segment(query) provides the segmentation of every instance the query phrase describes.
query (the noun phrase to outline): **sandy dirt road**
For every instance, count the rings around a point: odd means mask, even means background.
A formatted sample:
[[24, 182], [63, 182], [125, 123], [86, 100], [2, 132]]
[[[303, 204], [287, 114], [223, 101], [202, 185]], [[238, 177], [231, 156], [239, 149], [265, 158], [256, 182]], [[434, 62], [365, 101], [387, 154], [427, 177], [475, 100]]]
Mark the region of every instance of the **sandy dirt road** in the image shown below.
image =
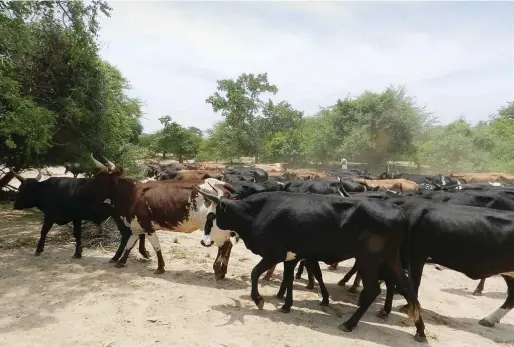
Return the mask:
[[[266, 302], [262, 311], [258, 310], [249, 297], [250, 290], [249, 273], [259, 258], [248, 251], [242, 242], [234, 246], [226, 280], [216, 283], [211, 268], [217, 249], [201, 247], [199, 233], [185, 234], [158, 232], [166, 261], [167, 273], [154, 276], [155, 256], [151, 248], [152, 260], [144, 260], [134, 251], [125, 268], [118, 269], [108, 262], [113, 253], [98, 249], [85, 249], [81, 260], [72, 259], [73, 243], [58, 245], [49, 240], [40, 258], [33, 255], [41, 223], [39, 215], [26, 211], [13, 211], [4, 207], [0, 212], [0, 284], [0, 346], [99, 346], [182, 346], [275, 346], [388, 346], [392, 347], [415, 346], [413, 339], [414, 327], [405, 325], [406, 315], [399, 313], [396, 308], [405, 302], [396, 298], [390, 318], [386, 323], [375, 316], [383, 302], [385, 290], [351, 334], [344, 333], [336, 327], [354, 311], [357, 297], [335, 284], [353, 264], [353, 260], [342, 263], [336, 271], [330, 271], [322, 264], [323, 274], [331, 296], [331, 307], [322, 310], [317, 286], [313, 291], [305, 289], [306, 279], [295, 280], [293, 312], [286, 314], [278, 312], [281, 302], [275, 298], [282, 272], [282, 265], [278, 266], [271, 282], [260, 280], [260, 290]], [[427, 264], [420, 295], [430, 346], [514, 346], [514, 313], [510, 313], [495, 328], [484, 328], [476, 322], [500, 306], [505, 298], [506, 286], [500, 277], [488, 279], [482, 298], [470, 295], [478, 283], [450, 270], [439, 271]]]

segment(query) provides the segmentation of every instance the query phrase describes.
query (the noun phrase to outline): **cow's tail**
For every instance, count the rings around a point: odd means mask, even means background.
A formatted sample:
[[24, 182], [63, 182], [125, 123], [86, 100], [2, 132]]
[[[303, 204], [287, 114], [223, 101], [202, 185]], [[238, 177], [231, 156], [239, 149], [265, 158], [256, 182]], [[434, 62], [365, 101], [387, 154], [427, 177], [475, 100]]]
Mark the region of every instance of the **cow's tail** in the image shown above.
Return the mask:
[[[418, 222], [419, 219], [424, 215], [425, 211], [424, 209], [414, 209], [412, 213], [406, 214], [408, 213], [403, 212], [406, 217], [406, 222], [404, 228], [406, 233], [404, 237], [404, 241], [400, 250], [401, 263], [405, 270], [409, 281], [409, 285], [411, 288], [411, 294], [413, 290], [411, 263], [411, 244], [412, 240], [411, 236], [413, 229]], [[419, 320], [421, 308], [418, 300], [414, 300], [413, 295], [409, 299], [407, 314], [415, 323]]]

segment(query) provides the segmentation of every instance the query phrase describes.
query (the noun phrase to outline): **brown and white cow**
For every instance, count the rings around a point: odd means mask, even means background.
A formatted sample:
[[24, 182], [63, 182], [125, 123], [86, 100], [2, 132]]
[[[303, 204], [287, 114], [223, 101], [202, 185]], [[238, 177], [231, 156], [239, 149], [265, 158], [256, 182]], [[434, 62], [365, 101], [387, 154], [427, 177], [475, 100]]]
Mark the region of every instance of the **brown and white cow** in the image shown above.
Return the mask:
[[405, 179], [391, 179], [371, 180], [360, 178], [351, 178], [351, 180], [365, 184], [372, 188], [381, 187], [386, 190], [401, 191], [414, 191], [418, 192], [419, 188], [418, 184], [413, 181]]
[[[204, 228], [210, 203], [192, 187], [196, 185], [207, 191], [215, 193], [214, 187], [229, 194], [232, 188], [229, 184], [210, 177], [206, 180], [170, 181], [150, 181], [142, 184], [130, 179], [122, 178], [124, 170], [109, 162], [109, 168], [93, 158], [94, 162], [102, 171], [93, 177], [87, 188], [88, 193], [91, 197], [102, 201], [109, 200], [117, 213], [132, 230], [132, 234], [121, 257], [116, 264], [117, 267], [124, 267], [130, 253], [141, 233], [146, 235], [157, 255], [158, 263], [156, 273], [163, 273], [165, 264], [156, 230], [165, 230], [188, 233]], [[213, 266], [217, 279], [224, 278], [232, 245], [229, 240], [221, 245], [216, 259]]]
[[201, 170], [182, 170], [176, 175], [175, 180], [204, 180], [208, 178], [212, 178], [221, 179], [224, 177], [221, 173], [215, 171]]

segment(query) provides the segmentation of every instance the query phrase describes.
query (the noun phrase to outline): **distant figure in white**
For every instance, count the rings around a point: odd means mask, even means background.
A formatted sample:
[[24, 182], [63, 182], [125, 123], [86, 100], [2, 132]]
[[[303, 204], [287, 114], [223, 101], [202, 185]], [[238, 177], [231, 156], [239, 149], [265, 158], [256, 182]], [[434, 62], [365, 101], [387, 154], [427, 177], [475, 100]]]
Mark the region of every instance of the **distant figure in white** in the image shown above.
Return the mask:
[[347, 170], [347, 160], [344, 158], [342, 158], [341, 161], [341, 166], [342, 170]]

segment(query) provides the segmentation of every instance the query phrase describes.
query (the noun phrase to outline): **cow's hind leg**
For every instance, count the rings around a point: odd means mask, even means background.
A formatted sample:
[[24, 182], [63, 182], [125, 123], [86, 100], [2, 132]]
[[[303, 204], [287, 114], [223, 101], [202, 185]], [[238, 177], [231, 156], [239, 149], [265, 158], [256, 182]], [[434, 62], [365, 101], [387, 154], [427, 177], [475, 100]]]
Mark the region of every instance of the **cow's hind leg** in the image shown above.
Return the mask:
[[123, 253], [123, 252], [127, 245], [127, 243], [132, 233], [132, 232], [129, 226], [122, 222], [121, 218], [117, 216], [111, 216], [117, 227], [120, 233], [121, 237], [121, 238], [117, 251], [116, 251], [114, 256], [110, 259], [109, 263], [115, 263], [119, 260]]
[[319, 262], [315, 260], [308, 260], [307, 259], [306, 264], [307, 271], [312, 273], [312, 275], [316, 280], [319, 284], [322, 297], [322, 300], [320, 304], [322, 306], [328, 306], [329, 302], [329, 294], [322, 277], [322, 273], [319, 264]]
[[276, 265], [273, 265], [272, 267], [268, 269], [264, 277], [263, 278], [264, 280], [269, 281], [270, 281], [272, 275], [273, 275]]
[[272, 267], [274, 268], [277, 263], [283, 261], [283, 259], [276, 259], [280, 257], [263, 257], [259, 263], [252, 269], [251, 276], [251, 297], [252, 299], [259, 309], [263, 309], [264, 301], [260, 295], [258, 289], [258, 282], [259, 278], [264, 272]]
[[44, 250], [45, 243], [47, 235], [54, 223], [54, 222], [45, 216], [42, 228], [41, 229], [41, 233], [35, 253], [36, 256], [39, 256]]
[[128, 257], [131, 251], [139, 238], [140, 231], [132, 231], [132, 234], [126, 244], [126, 246], [124, 252], [122, 256], [115, 265], [115, 267], [120, 268], [125, 266], [128, 259]]
[[340, 325], [339, 329], [348, 332], [352, 331], [369, 307], [380, 293], [381, 292], [378, 280], [378, 274], [379, 266], [378, 262], [370, 257], [374, 256], [368, 256], [369, 258], [363, 261], [356, 257], [356, 261], [358, 269], [361, 273], [363, 285], [363, 289], [359, 299], [359, 306], [352, 316], [345, 322]]
[[145, 239], [145, 234], [140, 234], [139, 237], [139, 253], [146, 259], [150, 259], [150, 255], [149, 251], [146, 250]]
[[152, 230], [147, 232], [147, 236], [153, 248], [156, 253], [158, 262], [158, 266], [154, 273], [156, 274], [160, 274], [164, 273], [164, 271], [165, 263], [163, 258], [159, 240], [157, 235], [155, 231]]
[[294, 274], [294, 270], [298, 262], [294, 260], [284, 262], [284, 270], [283, 279], [277, 297], [282, 297], [285, 290], [286, 294], [285, 302], [281, 308], [280, 311], [284, 313], [289, 313], [291, 309], [293, 302], [293, 290]]
[[[413, 284], [406, 274], [401, 264], [398, 254], [395, 254], [395, 256], [388, 260], [385, 264], [390, 273], [387, 273], [386, 280], [386, 286], [388, 282], [386, 300], [382, 311], [388, 314], [391, 310], [392, 302], [394, 294], [394, 288], [390, 280], [392, 275], [396, 283], [400, 288], [399, 292], [403, 292], [408, 303], [408, 316], [414, 321], [416, 328], [416, 333], [414, 337], [415, 341], [420, 342], [426, 342], [425, 327], [420, 311], [421, 311], [421, 307], [417, 298], [417, 290], [415, 290]], [[419, 281], [418, 283], [418, 289], [419, 287]]]
[[493, 327], [497, 323], [499, 323], [502, 318], [514, 307], [514, 278], [502, 274], [502, 276], [507, 283], [508, 291], [507, 297], [503, 305], [501, 305], [498, 309], [488, 316], [480, 320], [478, 324], [488, 327]]
[[73, 231], [76, 244], [75, 245], [75, 252], [73, 256], [73, 258], [79, 259], [82, 258], [82, 244], [81, 240], [82, 236], [82, 222], [83, 221], [79, 220], [77, 221], [73, 221]]
[[344, 286], [351, 278], [357, 271], [356, 261], [353, 266], [350, 270], [338, 283], [339, 286]]
[[336, 263], [333, 263], [329, 266], [329, 270], [336, 270], [338, 266], [339, 262], [334, 262]]
[[477, 296], [481, 296], [484, 289], [485, 282], [485, 278], [481, 279], [474, 292], [473, 291], [473, 295]]
[[305, 263], [305, 259], [300, 261], [297, 272], [295, 276], [296, 279], [301, 279], [302, 274], [304, 269]]

